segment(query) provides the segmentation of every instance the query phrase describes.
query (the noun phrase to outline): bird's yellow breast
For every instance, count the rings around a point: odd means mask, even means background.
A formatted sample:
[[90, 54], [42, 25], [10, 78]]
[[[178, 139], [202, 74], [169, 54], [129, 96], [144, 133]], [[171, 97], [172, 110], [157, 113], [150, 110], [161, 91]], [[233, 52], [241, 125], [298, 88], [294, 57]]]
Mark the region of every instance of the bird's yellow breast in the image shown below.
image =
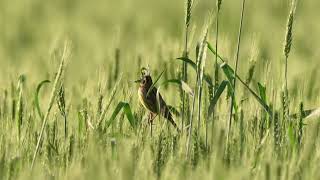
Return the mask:
[[143, 93], [140, 89], [138, 91], [138, 95], [140, 103], [144, 106], [144, 108], [148, 109], [149, 111], [149, 109], [146, 104], [145, 102], [145, 98]]

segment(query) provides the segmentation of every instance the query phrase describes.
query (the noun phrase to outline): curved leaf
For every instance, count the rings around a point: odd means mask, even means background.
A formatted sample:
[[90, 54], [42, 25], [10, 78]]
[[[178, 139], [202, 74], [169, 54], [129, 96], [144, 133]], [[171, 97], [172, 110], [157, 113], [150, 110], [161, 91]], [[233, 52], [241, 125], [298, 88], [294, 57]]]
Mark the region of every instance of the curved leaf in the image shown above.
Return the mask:
[[43, 80], [43, 81], [39, 83], [36, 89], [35, 98], [34, 96], [34, 101], [38, 114], [42, 121], [43, 118], [43, 115], [41, 111], [39, 99], [39, 93], [43, 85], [47, 84], [45, 83], [50, 83], [50, 81], [48, 80]]
[[168, 84], [168, 83], [172, 83], [177, 84], [181, 86], [183, 90], [191, 96], [194, 96], [194, 92], [193, 91], [188, 84], [181, 80], [177, 79], [172, 79], [164, 81], [161, 85]]
[[224, 82], [223, 80], [217, 89], [213, 98], [211, 102], [210, 103], [208, 111], [208, 116], [209, 118], [212, 114], [215, 106], [218, 100], [226, 87], [228, 83], [228, 81], [224, 80]]
[[234, 73], [233, 69], [229, 66], [227, 65], [229, 64], [224, 63], [219, 67], [221, 67], [228, 80], [230, 87], [231, 92], [232, 90], [232, 95], [234, 90], [233, 87], [234, 77]]
[[260, 96], [262, 100], [266, 103], [267, 103], [266, 89], [265, 85], [264, 87], [259, 81], [258, 83], [258, 87]]
[[[246, 87], [246, 88], [253, 96], [259, 103], [263, 108], [269, 115], [271, 117], [273, 117], [272, 111], [269, 106], [265, 103], [265, 101], [258, 96], [257, 93], [254, 92], [237, 74], [236, 77], [240, 82], [240, 83]], [[220, 69], [221, 67], [223, 71], [229, 81], [229, 82], [233, 82], [234, 76], [234, 71], [218, 54], [219, 59], [223, 62], [221, 63], [220, 64]], [[214, 54], [216, 54], [216, 53], [213, 49], [209, 42], [207, 42], [209, 50]]]
[[[184, 57], [181, 57], [176, 59], [181, 60], [185, 62], [192, 67], [195, 71], [197, 70], [197, 66], [195, 62], [188, 58]], [[212, 80], [210, 77], [211, 76], [207, 74], [203, 74], [203, 79], [211, 86], [213, 85]]]
[[136, 126], [136, 121], [131, 110], [130, 105], [126, 102], [120, 102], [116, 107], [109, 120], [106, 124], [106, 128], [108, 128], [115, 120], [120, 111], [123, 109], [123, 111], [125, 114], [131, 126], [131, 127], [135, 128]]
[[195, 70], [197, 69], [197, 66], [195, 62], [188, 58], [184, 57], [180, 57], [176, 59], [181, 60], [187, 63], [188, 64]]
[[103, 110], [100, 115], [99, 120], [96, 126], [99, 127], [100, 127], [100, 125], [104, 119], [106, 114], [110, 107], [112, 102], [114, 99], [116, 93], [117, 93], [119, 85], [122, 79], [122, 74], [121, 74], [119, 79], [114, 86], [111, 92], [111, 94], [109, 98], [107, 103], [105, 105], [103, 109]]
[[212, 80], [210, 76], [207, 74], [203, 74], [203, 78], [205, 81], [206, 82], [207, 82], [209, 86], [213, 86]]
[[211, 44], [207, 41], [207, 46], [210, 51], [215, 55], [217, 54], [218, 58], [222, 61], [223, 64], [225, 62], [221, 56], [215, 52], [215, 51]]

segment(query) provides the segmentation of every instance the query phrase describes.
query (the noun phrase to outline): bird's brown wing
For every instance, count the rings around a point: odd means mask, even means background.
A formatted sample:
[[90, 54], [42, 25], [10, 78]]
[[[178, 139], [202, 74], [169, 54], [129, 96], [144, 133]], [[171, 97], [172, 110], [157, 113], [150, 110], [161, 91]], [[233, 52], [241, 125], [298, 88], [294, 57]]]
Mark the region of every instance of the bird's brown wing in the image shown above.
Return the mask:
[[[173, 117], [168, 107], [165, 102], [160, 93], [159, 93], [157, 98], [157, 89], [155, 88], [154, 87], [150, 94], [150, 98], [152, 98], [153, 102], [157, 102], [155, 104], [156, 107], [154, 108], [164, 117], [179, 131], [179, 129], [173, 119]], [[159, 108], [160, 105], [160, 111], [158, 110]], [[159, 103], [158, 101], [159, 99]]]
[[147, 91], [143, 92], [141, 92], [140, 97], [143, 100], [141, 100], [144, 106], [150, 111], [154, 113], [158, 113], [159, 112], [157, 107], [157, 103], [156, 92], [155, 94], [152, 90], [147, 96]]

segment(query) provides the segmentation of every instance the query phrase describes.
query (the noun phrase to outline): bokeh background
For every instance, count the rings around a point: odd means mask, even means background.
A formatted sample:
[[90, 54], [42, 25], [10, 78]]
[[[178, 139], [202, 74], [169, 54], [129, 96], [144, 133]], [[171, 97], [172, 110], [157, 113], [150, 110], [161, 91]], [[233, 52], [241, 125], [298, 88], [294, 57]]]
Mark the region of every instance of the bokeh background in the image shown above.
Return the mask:
[[[0, 62], [1, 66], [0, 81], [3, 89], [9, 87], [11, 82], [17, 82], [19, 75], [24, 74], [27, 78], [27, 84], [30, 88], [31, 95], [36, 85], [44, 79], [52, 79], [59, 62], [63, 43], [67, 38], [72, 44], [72, 55], [68, 62], [66, 85], [76, 90], [75, 96], [87, 96], [86, 92], [94, 94], [90, 87], [95, 86], [99, 80], [108, 81], [109, 74], [114, 74], [115, 54], [116, 48], [120, 49], [120, 70], [130, 87], [136, 87], [131, 82], [139, 76], [138, 59], [142, 60], [140, 67], [149, 65], [154, 76], [164, 69], [164, 62], [171, 71], [178, 72], [180, 63], [174, 59], [182, 55], [184, 44], [184, 32], [185, 0], [93, 0], [89, 1], [81, 0], [57, 0], [53, 1], [33, 0], [0, 0]], [[245, 14], [241, 49], [240, 54], [240, 76], [244, 77], [248, 69], [248, 64], [254, 53], [258, 65], [255, 76], [255, 81], [263, 81], [270, 80], [269, 87], [282, 86], [284, 57], [283, 48], [287, 21], [291, 0], [247, 0]], [[320, 53], [317, 49], [320, 45], [320, 25], [317, 21], [319, 14], [318, 9], [320, 2], [316, 0], [298, 1], [298, 3], [294, 25], [292, 50], [289, 59], [289, 87], [303, 87], [300, 91], [316, 91], [314, 78], [319, 75], [319, 63]], [[241, 7], [241, 1], [223, 0], [220, 23], [219, 52], [232, 66], [234, 64]], [[192, 18], [189, 48], [191, 56], [194, 60], [195, 45], [200, 39], [205, 25], [211, 20], [209, 40], [214, 45], [215, 37], [215, 26], [214, 15], [216, 2], [212, 0], [196, 0], [194, 5]], [[207, 67], [209, 75], [212, 70], [214, 58], [208, 54]], [[310, 107], [318, 102], [318, 96], [312, 96], [309, 102]], [[174, 95], [169, 101], [175, 105]], [[177, 72], [170, 75], [177, 77]], [[79, 84], [86, 88], [79, 89]], [[256, 48], [252, 51], [253, 43]], [[266, 70], [267, 64], [270, 70]]]
[[[108, 69], [108, 62], [112, 62], [115, 47], [121, 48], [122, 59], [121, 65], [125, 66], [136, 61], [138, 55], [142, 54], [144, 63], [152, 65], [157, 60], [157, 52], [160, 47], [166, 61], [170, 61], [169, 55], [171, 51], [173, 57], [177, 57], [182, 53], [184, 16], [184, 0], [178, 0], [96, 0], [89, 1], [81, 0], [57, 0], [53, 1], [33, 0], [0, 0], [0, 44], [1, 80], [7, 79], [10, 74], [17, 72], [40, 76], [53, 67], [52, 60], [49, 56], [58, 41], [66, 37], [70, 39], [74, 47], [73, 52], [73, 58], [69, 66], [75, 70], [72, 74], [76, 73], [78, 77], [87, 76], [101, 65]], [[248, 0], [246, 7], [243, 36], [243, 44], [241, 54], [241, 62], [247, 61], [250, 45], [254, 38], [258, 40], [261, 60], [281, 61], [286, 22], [290, 5], [290, 0]], [[319, 14], [318, 9], [320, 2], [316, 0], [298, 1], [296, 20], [294, 27], [293, 49], [289, 59], [290, 75], [301, 76], [318, 64], [320, 53], [318, 49], [320, 41], [320, 25], [317, 21]], [[224, 0], [222, 5], [221, 38], [223, 56], [234, 59], [241, 5], [241, 1]], [[209, 12], [215, 9], [215, 0], [196, 0], [194, 8], [192, 22], [195, 31], [193, 41], [189, 48], [194, 49], [196, 41], [200, 39], [201, 28], [208, 18]], [[211, 28], [210, 39], [215, 40], [213, 28]]]

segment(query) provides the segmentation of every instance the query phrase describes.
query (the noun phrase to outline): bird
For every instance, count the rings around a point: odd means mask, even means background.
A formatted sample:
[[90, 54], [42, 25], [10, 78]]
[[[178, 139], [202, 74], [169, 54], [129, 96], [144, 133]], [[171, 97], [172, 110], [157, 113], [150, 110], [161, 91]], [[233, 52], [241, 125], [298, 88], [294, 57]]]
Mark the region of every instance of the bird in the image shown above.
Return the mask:
[[159, 92], [158, 91], [156, 87], [152, 86], [153, 82], [149, 72], [146, 68], [142, 68], [141, 70], [141, 74], [142, 74], [141, 78], [134, 82], [139, 83], [138, 95], [140, 103], [142, 104], [144, 108], [148, 110], [150, 112], [149, 117], [149, 123], [152, 128], [152, 123], [155, 117], [160, 114], [162, 116], [170, 122], [175, 128], [179, 133], [181, 131], [180, 130], [174, 120], [169, 108]]

